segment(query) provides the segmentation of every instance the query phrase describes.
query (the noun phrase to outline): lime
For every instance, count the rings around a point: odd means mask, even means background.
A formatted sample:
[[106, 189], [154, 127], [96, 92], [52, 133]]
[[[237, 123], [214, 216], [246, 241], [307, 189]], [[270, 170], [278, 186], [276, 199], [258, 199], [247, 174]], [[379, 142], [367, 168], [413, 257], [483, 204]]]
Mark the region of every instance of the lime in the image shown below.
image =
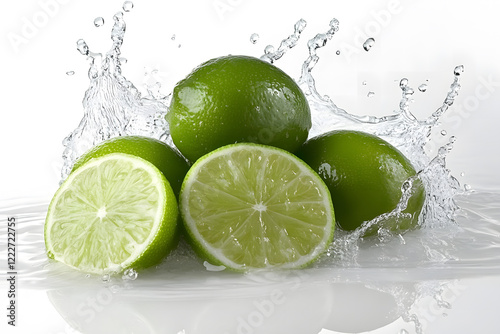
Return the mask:
[[48, 256], [67, 265], [85, 272], [99, 274], [121, 271], [128, 268], [140, 269], [148, 267], [161, 261], [175, 244], [176, 226], [178, 211], [175, 195], [163, 174], [152, 164], [141, 158], [126, 154], [114, 153], [90, 160], [72, 173], [68, 177], [56, 192], [49, 206], [45, 224], [45, 242]]
[[176, 195], [178, 196], [182, 182], [189, 168], [187, 161], [175, 150], [167, 144], [156, 139], [140, 136], [122, 136], [109, 139], [102, 142], [85, 153], [76, 161], [73, 167], [73, 171], [77, 169], [91, 159], [96, 158], [111, 153], [124, 153], [134, 155], [142, 158], [153, 164], [165, 175]]
[[255, 269], [286, 268], [295, 268], [304, 266], [314, 261], [325, 250], [332, 240], [334, 229], [334, 213], [330, 195], [327, 187], [318, 175], [305, 163], [287, 151], [274, 147], [251, 143], [239, 143], [222, 147], [202, 157], [192, 166], [183, 183], [180, 198], [180, 211], [189, 237], [196, 250], [211, 263], [240, 271]]
[[292, 152], [299, 148], [307, 138], [311, 123], [311, 118], [309, 106], [303, 93], [295, 81], [280, 69], [271, 64], [256, 58], [245, 56], [226, 56], [207, 61], [196, 68], [184, 79], [175, 86], [166, 119], [169, 123], [173, 141], [185, 157], [193, 162], [203, 155], [219, 147], [238, 142], [252, 142], [276, 146]]
[[[309, 164], [320, 175], [327, 185], [331, 193], [338, 225], [345, 230], [353, 230], [359, 227], [363, 222], [371, 220], [384, 213], [394, 210], [399, 202], [402, 195], [401, 187], [406, 180], [417, 174], [411, 163], [399, 150], [384, 140], [373, 135], [357, 131], [341, 130], [330, 132], [308, 140], [296, 154]], [[389, 227], [394, 230], [404, 230], [415, 227], [425, 199], [425, 191], [421, 182], [417, 178], [414, 186], [413, 193], [409, 199], [407, 208], [403, 212], [409, 214], [397, 222], [390, 222]], [[374, 234], [377, 229], [373, 228], [365, 235]]]

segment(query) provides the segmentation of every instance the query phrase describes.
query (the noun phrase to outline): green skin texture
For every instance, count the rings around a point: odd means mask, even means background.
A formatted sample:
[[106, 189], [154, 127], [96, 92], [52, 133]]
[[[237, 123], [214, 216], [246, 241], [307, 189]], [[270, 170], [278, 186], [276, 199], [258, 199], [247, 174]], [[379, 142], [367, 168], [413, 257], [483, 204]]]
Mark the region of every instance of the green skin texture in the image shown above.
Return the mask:
[[152, 138], [140, 136], [122, 136], [109, 139], [99, 144], [82, 155], [75, 163], [73, 167], [72, 172], [77, 169], [91, 159], [112, 153], [122, 153], [134, 155], [147, 160], [160, 170], [166, 178], [178, 199], [183, 179], [189, 169], [189, 163], [176, 151], [166, 144], [158, 140]]
[[[392, 211], [397, 205], [402, 195], [401, 188], [404, 181], [417, 174], [410, 162], [402, 153], [389, 143], [377, 137], [366, 133], [356, 131], [338, 130], [308, 140], [297, 153], [297, 157], [301, 158], [315, 170], [325, 182], [331, 193], [335, 211], [336, 221], [340, 228], [351, 231], [359, 227], [364, 221], [368, 221], [384, 213]], [[415, 190], [408, 202], [408, 207], [402, 212], [411, 214], [411, 218], [404, 218], [399, 221], [388, 221], [383, 225], [394, 231], [403, 231], [417, 227], [418, 223], [418, 217], [422, 209], [425, 199], [425, 190], [422, 183], [417, 179], [414, 184]], [[366, 231], [365, 236], [376, 234], [378, 228], [373, 228]]]
[[174, 88], [171, 102], [166, 118], [169, 123], [172, 138], [176, 146], [188, 160], [193, 162], [203, 155], [225, 145], [240, 142], [251, 142], [275, 146], [294, 153], [306, 140], [311, 126], [311, 118], [309, 106], [303, 93], [294, 80], [280, 69], [271, 64], [256, 58], [245, 56], [226, 56], [207, 61], [196, 68]]

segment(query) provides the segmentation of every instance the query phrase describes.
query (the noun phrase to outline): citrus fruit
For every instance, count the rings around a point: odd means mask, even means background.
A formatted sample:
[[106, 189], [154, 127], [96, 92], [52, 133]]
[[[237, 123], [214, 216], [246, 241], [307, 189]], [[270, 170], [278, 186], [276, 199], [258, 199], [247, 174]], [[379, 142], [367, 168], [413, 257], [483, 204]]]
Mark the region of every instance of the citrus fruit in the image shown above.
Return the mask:
[[196, 250], [211, 263], [239, 271], [245, 271], [254, 269], [291, 268], [303, 267], [312, 262], [325, 250], [332, 240], [334, 229], [334, 213], [330, 195], [326, 186], [319, 176], [305, 163], [287, 151], [275, 147], [251, 143], [239, 143], [222, 147], [202, 157], [192, 166], [183, 183], [180, 198], [180, 211], [190, 240]]
[[[344, 230], [353, 230], [359, 227], [363, 222], [371, 220], [384, 213], [394, 210], [399, 202], [402, 195], [401, 187], [408, 178], [415, 176], [416, 172], [411, 163], [399, 150], [381, 138], [359, 131], [340, 130], [330, 132], [308, 140], [296, 154], [310, 165], [323, 178], [331, 193], [334, 206], [337, 224]], [[397, 222], [389, 222], [389, 227], [393, 230], [405, 230], [416, 226], [418, 222], [418, 217], [423, 207], [425, 192], [423, 185], [417, 178], [414, 184], [413, 193], [409, 199], [404, 218]], [[377, 228], [369, 229], [367, 235], [376, 233]]]
[[89, 161], [70, 174], [56, 192], [49, 206], [44, 229], [46, 249], [49, 257], [84, 272], [99, 274], [121, 271], [128, 268], [141, 269], [159, 263], [175, 244], [176, 225], [178, 213], [176, 198], [166, 178], [154, 165], [139, 157], [120, 153], [112, 153]]
[[104, 141], [94, 147], [81, 156], [75, 163], [72, 170], [76, 170], [90, 160], [110, 153], [124, 153], [134, 155], [143, 158], [156, 166], [164, 175], [167, 179], [175, 194], [178, 196], [182, 182], [189, 168], [188, 162], [176, 151], [165, 143], [152, 138], [141, 136], [123, 136], [112, 138]]
[[292, 152], [299, 148], [307, 138], [311, 123], [311, 118], [309, 106], [303, 93], [295, 81], [280, 69], [269, 63], [253, 57], [231, 55], [210, 60], [197, 67], [184, 79], [175, 86], [166, 119], [169, 123], [172, 138], [175, 145], [189, 161], [194, 161], [203, 155], [219, 147], [238, 142], [252, 142], [276, 146]]

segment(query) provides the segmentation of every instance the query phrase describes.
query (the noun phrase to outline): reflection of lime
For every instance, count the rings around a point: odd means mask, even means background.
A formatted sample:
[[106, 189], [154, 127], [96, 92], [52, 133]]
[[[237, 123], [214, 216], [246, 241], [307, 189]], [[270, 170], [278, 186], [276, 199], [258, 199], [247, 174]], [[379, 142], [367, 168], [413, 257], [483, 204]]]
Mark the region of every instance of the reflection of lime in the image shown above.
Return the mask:
[[165, 175], [176, 195], [178, 196], [183, 179], [189, 168], [189, 165], [183, 157], [168, 145], [158, 140], [151, 138], [139, 136], [122, 136], [109, 139], [101, 143], [90, 150], [77, 160], [73, 168], [74, 171], [91, 159], [96, 158], [111, 153], [126, 153], [140, 157], [152, 163]]
[[273, 65], [253, 57], [243, 56], [227, 56], [210, 60], [201, 65], [175, 86], [167, 118], [174, 143], [189, 160], [194, 161], [201, 156], [219, 147], [237, 142], [253, 142], [275, 146], [293, 152], [306, 140], [311, 124], [310, 109], [303, 93], [293, 79], [281, 70]]
[[[343, 130], [328, 133], [309, 140], [296, 154], [305, 161], [322, 177], [330, 190], [335, 209], [336, 220], [340, 227], [346, 230], [354, 230], [365, 221], [371, 220], [383, 213], [392, 211], [398, 203], [402, 194], [401, 188], [405, 180], [417, 174], [410, 162], [400, 151], [385, 141], [375, 136], [361, 132]], [[409, 200], [407, 209], [403, 211], [411, 216], [399, 222], [397, 226], [392, 226], [393, 229], [406, 229], [416, 226], [424, 202], [425, 192], [422, 183], [417, 179], [416, 190]]]
[[174, 245], [178, 209], [175, 196], [164, 175], [152, 164], [140, 158], [127, 154], [115, 153], [93, 159], [71, 173], [55, 194], [49, 206], [45, 224], [45, 242], [48, 256], [84, 272], [100, 274], [107, 272], [119, 271], [131, 267], [138, 269], [159, 263]]
[[259, 268], [296, 268], [309, 264], [321, 254], [332, 240], [334, 228], [334, 214], [329, 191], [319, 176], [305, 163], [288, 152], [274, 147], [248, 143], [239, 143], [220, 148], [200, 158], [192, 167], [188, 173], [181, 189], [180, 202], [181, 212], [187, 232], [195, 248], [206, 258], [214, 263], [238, 270], [245, 270]]

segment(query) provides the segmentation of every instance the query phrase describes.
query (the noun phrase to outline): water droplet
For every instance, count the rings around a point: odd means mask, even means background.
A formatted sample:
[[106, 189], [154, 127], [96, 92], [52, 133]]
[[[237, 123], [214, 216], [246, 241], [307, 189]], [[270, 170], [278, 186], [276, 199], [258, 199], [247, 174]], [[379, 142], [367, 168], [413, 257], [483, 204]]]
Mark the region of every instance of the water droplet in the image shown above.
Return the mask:
[[369, 97], [369, 98], [374, 96], [376, 94], [372, 91], [370, 91], [369, 93], [368, 91], [367, 97]]
[[181, 44], [180, 45], [179, 43], [178, 48], [181, 48]]
[[204, 261], [203, 265], [204, 265], [207, 271], [222, 271], [226, 269], [226, 267], [222, 265], [219, 266], [213, 265], [206, 261]]
[[464, 177], [466, 175], [464, 174], [466, 173], [462, 172], [461, 171], [460, 176]]
[[467, 191], [469, 191], [473, 188], [468, 184], [464, 184], [464, 189]]
[[455, 143], [456, 139], [456, 137], [455, 136], [451, 136], [449, 140], [450, 143]]
[[67, 70], [66, 75], [71, 76], [75, 74], [75, 71], [68, 71]]
[[362, 84], [362, 85], [366, 86], [367, 85], [367, 81], [363, 81]]
[[369, 51], [373, 46], [375, 42], [374, 38], [369, 38], [363, 43], [363, 47], [365, 51]]
[[340, 55], [341, 53], [340, 49], [339, 51], [338, 49], [336, 52], [336, 55]]
[[428, 84], [422, 84], [418, 87], [419, 91], [424, 92], [426, 91], [428, 86], [426, 85]]
[[406, 78], [404, 78], [400, 80], [400, 88], [402, 88], [402, 89], [407, 87], [408, 85], [408, 79]]
[[446, 136], [447, 135], [447, 131], [445, 130], [443, 130], [440, 132], [442, 136]]
[[90, 274], [86, 274], [85, 277], [86, 279], [87, 277], [87, 279], [91, 277], [91, 275]]
[[176, 35], [174, 33], [171, 38], [172, 42], [173, 41], [176, 39]]
[[94, 26], [96, 27], [100, 27], [104, 25], [104, 19], [102, 17], [98, 17], [94, 19]]
[[301, 19], [295, 23], [294, 28], [295, 31], [300, 34], [306, 28], [307, 24], [307, 22], [303, 19]]
[[339, 30], [339, 26], [340, 24], [338, 20], [339, 19], [333, 18], [330, 22], [329, 24], [331, 28], [332, 28], [334, 33], [338, 31]]
[[77, 42], [77, 50], [83, 55], [87, 55], [89, 54], [89, 50], [88, 46], [84, 40], [83, 39], [79, 39]]
[[134, 280], [138, 277], [138, 273], [132, 268], [126, 269], [123, 273], [122, 279], [125, 280]]
[[122, 8], [125, 12], [129, 12], [133, 9], [134, 5], [133, 2], [129, 1], [125, 1], [123, 4]]
[[455, 76], [457, 76], [461, 75], [464, 71], [464, 66], [462, 65], [460, 65], [455, 67], [454, 72]]
[[266, 54], [270, 54], [274, 53], [275, 50], [273, 46], [271, 45], [267, 45], [264, 50], [265, 55]]
[[104, 274], [101, 278], [102, 282], [107, 283], [111, 281], [111, 276], [108, 274]]
[[253, 33], [250, 37], [250, 41], [252, 44], [256, 44], [259, 39], [260, 36], [256, 33]]

